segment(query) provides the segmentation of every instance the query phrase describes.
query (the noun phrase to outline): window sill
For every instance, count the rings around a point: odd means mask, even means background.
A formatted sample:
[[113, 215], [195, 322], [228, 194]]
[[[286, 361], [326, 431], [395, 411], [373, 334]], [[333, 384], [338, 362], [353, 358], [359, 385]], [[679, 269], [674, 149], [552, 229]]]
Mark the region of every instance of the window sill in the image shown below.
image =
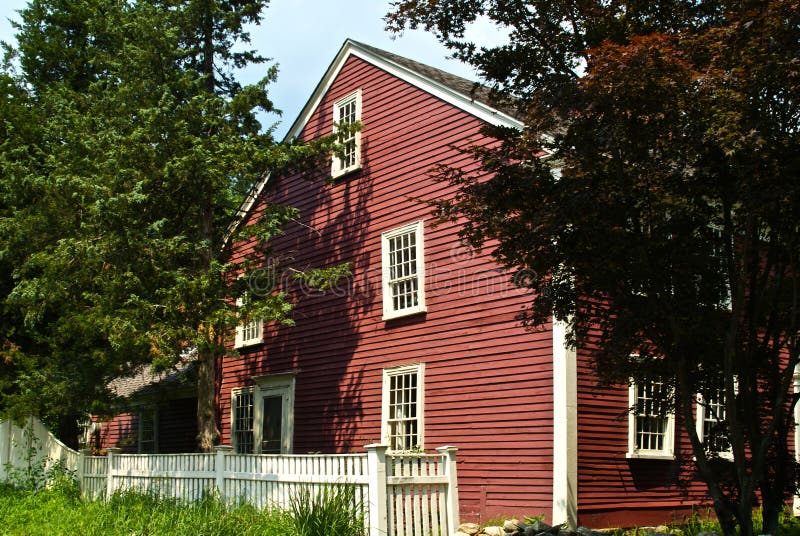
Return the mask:
[[663, 453], [655, 452], [647, 452], [635, 451], [626, 453], [626, 459], [641, 459], [658, 460], [671, 461], [675, 460], [674, 454]]
[[417, 307], [406, 309], [400, 311], [384, 312], [382, 319], [383, 321], [387, 321], [410, 316], [415, 315], [422, 313], [426, 313], [428, 309], [424, 306], [417, 306]]
[[360, 162], [358, 165], [342, 170], [340, 170], [334, 173], [331, 173], [331, 179], [338, 179], [362, 169]]
[[239, 342], [235, 343], [234, 348], [239, 349], [257, 345], [264, 342], [263, 338], [259, 338], [257, 339], [253, 339]]

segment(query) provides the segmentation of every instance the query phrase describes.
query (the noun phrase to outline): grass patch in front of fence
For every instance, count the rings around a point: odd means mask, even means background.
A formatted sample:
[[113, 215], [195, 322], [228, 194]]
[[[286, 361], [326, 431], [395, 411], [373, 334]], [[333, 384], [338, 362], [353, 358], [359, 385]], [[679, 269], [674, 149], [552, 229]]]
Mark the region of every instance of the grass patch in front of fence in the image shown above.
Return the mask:
[[108, 501], [86, 501], [79, 498], [76, 488], [73, 484], [58, 485], [47, 489], [31, 490], [0, 484], [0, 534], [12, 536], [72, 536], [143, 536], [147, 535], [234, 536], [264, 535], [275, 536], [298, 534], [289, 513], [276, 510], [259, 510], [249, 505], [227, 506], [213, 497], [188, 505], [146, 494], [130, 492], [117, 494]]
[[298, 536], [360, 536], [364, 534], [364, 525], [363, 508], [357, 498], [354, 486], [345, 485], [326, 484], [317, 486], [307, 485], [301, 486], [291, 498], [289, 511], [293, 522], [293, 527]]

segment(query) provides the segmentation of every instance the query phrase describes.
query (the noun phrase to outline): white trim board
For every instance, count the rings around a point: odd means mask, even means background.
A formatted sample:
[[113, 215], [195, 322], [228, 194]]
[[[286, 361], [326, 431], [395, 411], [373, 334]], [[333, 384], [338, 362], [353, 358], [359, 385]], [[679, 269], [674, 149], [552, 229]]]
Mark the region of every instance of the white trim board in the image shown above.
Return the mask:
[[568, 347], [566, 337], [568, 326], [566, 322], [553, 319], [552, 326], [553, 348], [553, 498], [552, 524], [566, 523], [571, 528], [577, 527], [578, 489], [577, 472], [577, 377], [576, 352], [574, 348]]

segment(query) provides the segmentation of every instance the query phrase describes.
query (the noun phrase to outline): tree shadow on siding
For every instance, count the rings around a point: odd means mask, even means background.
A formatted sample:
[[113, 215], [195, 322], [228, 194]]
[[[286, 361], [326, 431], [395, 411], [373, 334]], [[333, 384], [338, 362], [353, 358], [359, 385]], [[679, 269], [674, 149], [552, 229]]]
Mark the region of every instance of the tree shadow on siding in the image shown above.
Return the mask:
[[[265, 351], [254, 373], [267, 375], [295, 372], [294, 449], [295, 453], [318, 452], [359, 452], [367, 441], [360, 429], [364, 414], [364, 365], [352, 362], [361, 342], [360, 327], [374, 313], [374, 289], [370, 288], [370, 268], [380, 270], [380, 237], [369, 233], [371, 218], [367, 208], [372, 199], [373, 191], [368, 155], [368, 141], [362, 147], [363, 160], [361, 169], [328, 183], [329, 164], [302, 178], [283, 178], [270, 194], [270, 201], [297, 207], [301, 211], [298, 219], [286, 226], [286, 234], [273, 242], [270, 262], [281, 267], [283, 288], [291, 288], [294, 326], [267, 325]], [[321, 291], [291, 280], [291, 271], [334, 266], [350, 263], [352, 275], [336, 282], [329, 290]]]

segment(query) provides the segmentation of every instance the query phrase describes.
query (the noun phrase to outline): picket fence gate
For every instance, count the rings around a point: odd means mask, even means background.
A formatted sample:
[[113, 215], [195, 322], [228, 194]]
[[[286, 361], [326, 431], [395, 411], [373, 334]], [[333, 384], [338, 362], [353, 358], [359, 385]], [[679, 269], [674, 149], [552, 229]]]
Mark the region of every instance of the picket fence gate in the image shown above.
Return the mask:
[[44, 447], [34, 458], [45, 463], [55, 460], [75, 472], [84, 496], [94, 499], [105, 499], [120, 491], [129, 490], [145, 491], [184, 501], [197, 501], [211, 492], [228, 502], [246, 502], [261, 508], [272, 507], [286, 508], [301, 486], [308, 486], [312, 491], [326, 485], [345, 485], [354, 487], [356, 503], [363, 508], [366, 532], [371, 536], [448, 536], [457, 530], [459, 517], [456, 459], [457, 447], [446, 446], [436, 449], [438, 454], [388, 453], [387, 446], [378, 444], [366, 445], [364, 454], [308, 455], [263, 455], [235, 454], [230, 446], [219, 446], [211, 454], [121, 454], [119, 449], [107, 449], [107, 456], [93, 456], [87, 451], [75, 452], [57, 440], [34, 418], [24, 430], [7, 421], [0, 423], [0, 478], [4, 478], [9, 469], [31, 463], [31, 455], [24, 455], [37, 443]]

